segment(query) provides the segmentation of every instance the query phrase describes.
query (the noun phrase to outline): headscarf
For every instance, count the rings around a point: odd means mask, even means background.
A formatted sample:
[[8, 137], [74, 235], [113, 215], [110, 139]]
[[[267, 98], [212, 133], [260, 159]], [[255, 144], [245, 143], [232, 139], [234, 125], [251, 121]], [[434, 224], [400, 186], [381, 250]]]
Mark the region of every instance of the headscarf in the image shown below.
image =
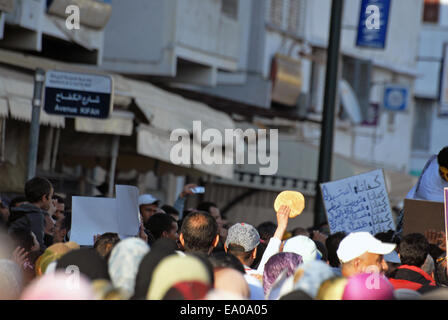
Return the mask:
[[35, 267], [35, 272], [37, 276], [41, 276], [45, 273], [48, 266], [53, 262], [59, 259], [67, 253], [73, 250], [73, 248], [68, 246], [63, 243], [56, 243], [47, 248], [41, 256], [36, 260]]
[[295, 278], [294, 291], [299, 289], [307, 293], [310, 297], [315, 298], [320, 287], [323, 282], [335, 276], [334, 272], [333, 272], [331, 267], [325, 263], [319, 260], [315, 260], [304, 264], [300, 266], [297, 270], [295, 274]]
[[362, 273], [357, 275], [356, 275], [349, 278], [342, 297], [344, 301], [345, 300], [394, 300], [394, 287], [385, 276], [378, 273]]
[[80, 274], [76, 274], [68, 275], [63, 272], [57, 272], [53, 274], [46, 274], [33, 281], [24, 291], [21, 297], [21, 300], [94, 300], [94, 292], [87, 278]]
[[100, 279], [92, 282], [92, 287], [95, 293], [95, 300], [126, 300], [129, 298], [128, 293], [124, 291], [119, 288], [114, 287], [113, 285], [110, 281], [102, 279]]
[[128, 294], [130, 298], [134, 293], [135, 281], [140, 263], [143, 258], [150, 250], [150, 249], [146, 242], [138, 238], [128, 238], [119, 242], [112, 250], [108, 262], [109, 273], [113, 284], [116, 288], [120, 288]]
[[247, 299], [250, 297], [250, 289], [248, 284], [243, 274], [240, 272], [232, 268], [221, 268], [215, 272], [215, 283], [214, 288], [221, 291], [228, 291], [236, 294], [241, 296], [242, 298]]
[[274, 255], [266, 262], [263, 274], [263, 284], [264, 294], [266, 295], [275, 281], [284, 270], [287, 270], [287, 277], [291, 276], [302, 262], [302, 258], [300, 255], [290, 252], [281, 252]]
[[211, 289], [210, 285], [199, 281], [185, 281], [183, 282], [179, 282], [172, 286], [163, 297], [163, 300], [203, 300]]
[[135, 280], [134, 296], [131, 298], [134, 300], [142, 300], [146, 299], [146, 295], [153, 276], [153, 272], [162, 259], [166, 257], [175, 253], [178, 247], [175, 241], [171, 239], [165, 238], [161, 238], [154, 242], [149, 253], [146, 254], [142, 259], [138, 268], [137, 274]]
[[290, 238], [284, 242], [283, 248], [282, 252], [290, 252], [295, 253], [301, 256], [304, 264], [305, 263], [321, 258], [322, 254], [318, 250], [315, 242], [308, 237], [301, 235], [300, 235]]
[[205, 284], [211, 286], [211, 281], [209, 271], [206, 265], [197, 257], [190, 255], [181, 256], [176, 254], [173, 254], [163, 259], [157, 266], [154, 271], [152, 280], [147, 293], [147, 300], [161, 300], [172, 286], [180, 282], [197, 281]]
[[342, 298], [348, 279], [344, 277], [333, 277], [323, 282], [320, 287], [315, 300], [342, 300]]
[[56, 270], [62, 269], [71, 271], [77, 269], [83, 274], [91, 281], [99, 279], [103, 279], [110, 280], [108, 270], [107, 263], [93, 248], [84, 249], [74, 250], [66, 254], [58, 260]]
[[16, 263], [11, 260], [4, 259], [0, 259], [0, 300], [14, 300], [19, 298], [20, 296], [23, 284], [23, 278], [21, 269]]

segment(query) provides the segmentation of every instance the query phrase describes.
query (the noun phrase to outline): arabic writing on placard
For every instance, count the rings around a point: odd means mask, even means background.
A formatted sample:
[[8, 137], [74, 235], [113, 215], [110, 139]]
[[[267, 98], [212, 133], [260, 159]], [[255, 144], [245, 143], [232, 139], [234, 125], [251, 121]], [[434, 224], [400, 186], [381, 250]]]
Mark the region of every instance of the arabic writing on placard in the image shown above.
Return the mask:
[[343, 231], [347, 233], [359, 231], [367, 231], [373, 234], [395, 229], [390, 207], [382, 170], [376, 170], [371, 172], [332, 182], [321, 184], [322, 196], [325, 204], [329, 226], [332, 233]]

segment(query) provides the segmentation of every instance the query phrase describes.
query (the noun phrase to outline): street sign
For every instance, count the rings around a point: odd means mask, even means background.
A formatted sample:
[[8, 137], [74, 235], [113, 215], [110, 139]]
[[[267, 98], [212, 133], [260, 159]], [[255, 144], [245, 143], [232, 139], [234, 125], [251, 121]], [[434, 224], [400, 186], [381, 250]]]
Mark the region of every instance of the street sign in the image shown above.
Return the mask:
[[70, 72], [53, 70], [48, 70], [46, 74], [44, 94], [44, 110], [49, 114], [60, 115], [68, 117], [87, 117], [104, 119], [109, 117], [112, 109], [113, 101], [113, 81], [110, 76]]
[[360, 47], [364, 47], [381, 49], [385, 48], [390, 6], [391, 0], [362, 0], [360, 12], [356, 45]]
[[406, 111], [408, 106], [409, 96], [409, 87], [405, 85], [393, 84], [388, 84], [384, 86], [383, 107], [384, 109], [390, 111]]

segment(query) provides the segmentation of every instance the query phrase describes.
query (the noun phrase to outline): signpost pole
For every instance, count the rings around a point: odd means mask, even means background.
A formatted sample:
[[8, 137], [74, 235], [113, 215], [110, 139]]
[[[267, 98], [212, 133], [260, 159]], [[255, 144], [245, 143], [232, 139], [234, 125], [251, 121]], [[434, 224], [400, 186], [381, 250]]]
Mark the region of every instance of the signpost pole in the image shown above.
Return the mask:
[[334, 117], [335, 109], [335, 102], [337, 90], [337, 80], [339, 53], [340, 38], [343, 8], [343, 0], [332, 0], [331, 18], [329, 32], [329, 43], [327, 53], [327, 64], [325, 86], [324, 104], [323, 111], [323, 117], [321, 127], [321, 134], [319, 160], [318, 179], [316, 186], [316, 191], [314, 211], [314, 225], [316, 226], [325, 221], [325, 215], [320, 188], [320, 183], [329, 181], [331, 177], [333, 138]]
[[28, 156], [28, 163], [27, 180], [32, 179], [36, 173], [37, 159], [39, 138], [40, 124], [40, 116], [42, 100], [42, 89], [44, 84], [45, 78], [45, 72], [43, 69], [37, 68], [35, 73], [34, 82], [34, 90], [32, 104], [32, 117], [30, 127], [29, 151]]

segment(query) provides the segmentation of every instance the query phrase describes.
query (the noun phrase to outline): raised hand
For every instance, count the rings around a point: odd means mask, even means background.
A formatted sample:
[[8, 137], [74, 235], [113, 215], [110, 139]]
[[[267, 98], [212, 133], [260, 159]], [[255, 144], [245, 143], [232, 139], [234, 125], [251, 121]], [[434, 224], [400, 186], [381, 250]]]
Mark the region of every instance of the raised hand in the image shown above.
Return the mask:
[[277, 219], [277, 226], [278, 224], [275, 234], [274, 232], [274, 237], [275, 237], [281, 240], [283, 239], [283, 236], [286, 231], [289, 219], [289, 215], [291, 211], [291, 210], [288, 206], [282, 205], [279, 209], [276, 215]]
[[18, 264], [19, 266], [23, 268], [24, 265], [27, 260], [28, 253], [24, 248], [18, 247], [13, 251], [12, 258], [12, 260]]
[[188, 184], [184, 186], [182, 191], [180, 195], [181, 198], [184, 198], [185, 196], [194, 194], [191, 189], [195, 188], [198, 186], [195, 184]]

